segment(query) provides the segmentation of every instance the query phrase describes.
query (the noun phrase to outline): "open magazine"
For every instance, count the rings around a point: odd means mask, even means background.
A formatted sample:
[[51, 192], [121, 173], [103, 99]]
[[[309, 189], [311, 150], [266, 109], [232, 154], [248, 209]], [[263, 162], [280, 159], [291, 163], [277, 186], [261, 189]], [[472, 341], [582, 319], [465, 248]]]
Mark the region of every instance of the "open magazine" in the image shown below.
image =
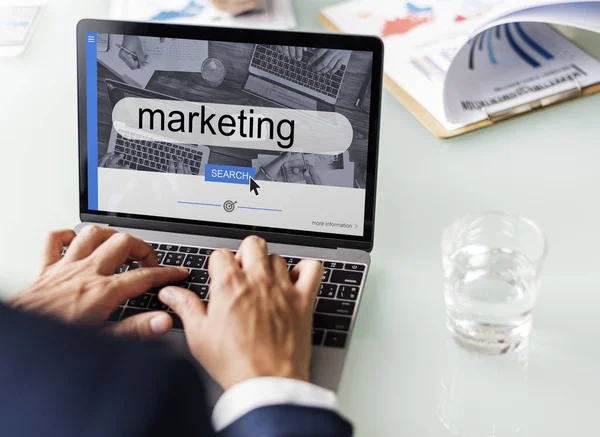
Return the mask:
[[571, 26], [600, 33], [600, 1], [554, 0], [354, 0], [329, 7], [321, 13], [324, 20], [340, 32], [374, 34], [383, 38], [386, 46], [385, 72], [389, 80], [406, 92], [448, 132], [488, 119], [491, 113], [501, 112], [519, 105], [600, 83], [600, 63], [547, 24]]

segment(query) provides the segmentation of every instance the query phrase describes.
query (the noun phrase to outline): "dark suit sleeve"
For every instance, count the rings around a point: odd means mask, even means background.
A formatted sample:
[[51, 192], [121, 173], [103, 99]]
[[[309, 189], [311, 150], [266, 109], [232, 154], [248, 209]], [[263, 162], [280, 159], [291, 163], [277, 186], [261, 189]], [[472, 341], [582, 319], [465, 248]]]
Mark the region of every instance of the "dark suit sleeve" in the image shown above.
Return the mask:
[[338, 414], [329, 410], [290, 405], [279, 405], [256, 409], [245, 415], [219, 433], [219, 437], [253, 437], [257, 436], [264, 437], [351, 437], [353, 432], [351, 424], [345, 420]]
[[169, 355], [160, 345], [121, 341], [86, 330], [65, 326], [45, 318], [10, 310], [0, 304], [0, 435], [15, 437], [148, 437], [181, 436], [210, 437], [214, 435], [204, 397], [203, 387], [196, 370], [188, 361]]
[[[159, 437], [169, 436], [186, 437], [215, 437], [212, 426], [201, 380], [194, 366], [186, 360], [171, 355], [158, 344], [123, 341], [88, 330], [63, 325], [49, 319], [8, 309], [0, 303], [0, 432], [0, 436], [21, 437]], [[289, 405], [265, 407], [253, 410], [218, 434], [223, 437], [346, 437], [351, 435], [351, 426], [338, 415], [330, 411]]]

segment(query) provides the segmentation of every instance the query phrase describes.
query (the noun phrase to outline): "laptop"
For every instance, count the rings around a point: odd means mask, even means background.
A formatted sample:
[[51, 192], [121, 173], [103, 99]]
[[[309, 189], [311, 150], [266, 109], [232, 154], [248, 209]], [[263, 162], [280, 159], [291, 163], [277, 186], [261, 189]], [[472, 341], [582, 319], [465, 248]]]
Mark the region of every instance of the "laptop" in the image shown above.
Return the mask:
[[[314, 310], [311, 380], [318, 385], [337, 391], [366, 284], [373, 244], [383, 55], [381, 39], [370, 37], [92, 20], [82, 20], [77, 27], [80, 188], [80, 230], [91, 224], [116, 228], [142, 239], [154, 247], [160, 265], [189, 267], [191, 274], [181, 286], [189, 288], [210, 306], [211, 290], [207, 267], [212, 251], [223, 248], [236, 251], [244, 237], [255, 234], [267, 240], [270, 253], [280, 254], [291, 268], [304, 259], [321, 260], [325, 269]], [[192, 44], [152, 44], [153, 51], [170, 60], [153, 73], [144, 87], [128, 84], [114, 71], [130, 65], [106, 67], [98, 60], [98, 34], [120, 41], [132, 41], [146, 48], [145, 38], [161, 41], [204, 41], [208, 46], [209, 63], [221, 70], [223, 77], [206, 79], [201, 66], [189, 59], [206, 58], [206, 52], [195, 54]], [[158, 300], [156, 288], [123, 303], [110, 318], [114, 323], [145, 311], [158, 310], [170, 312], [175, 327], [167, 337], [171, 345], [186, 350], [181, 320]], [[305, 54], [329, 52], [342, 60], [338, 70], [324, 74], [313, 71], [308, 63], [287, 60], [280, 47], [306, 47]], [[248, 92], [249, 79], [265, 81], [288, 96], [283, 104], [268, 93]], [[277, 58], [274, 71], [266, 56], [256, 58], [266, 46]], [[135, 263], [117, 268], [116, 275], [140, 267]], [[370, 106], [356, 105], [367, 91], [370, 96]], [[219, 393], [216, 387], [210, 397], [216, 401]], [[317, 103], [313, 106], [305, 104], [307, 98]], [[177, 159], [177, 167], [165, 163]], [[169, 47], [188, 48], [170, 51]]]

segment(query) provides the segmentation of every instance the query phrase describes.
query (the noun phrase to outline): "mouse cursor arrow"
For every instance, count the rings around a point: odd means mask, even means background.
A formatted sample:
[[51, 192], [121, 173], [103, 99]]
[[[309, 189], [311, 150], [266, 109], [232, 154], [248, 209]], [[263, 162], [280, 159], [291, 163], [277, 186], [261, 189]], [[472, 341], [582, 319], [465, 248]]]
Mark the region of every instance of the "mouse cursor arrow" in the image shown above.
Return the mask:
[[256, 182], [253, 178], [250, 178], [250, 192], [254, 192], [254, 193], [257, 197], [259, 194], [259, 193], [258, 189], [261, 188]]

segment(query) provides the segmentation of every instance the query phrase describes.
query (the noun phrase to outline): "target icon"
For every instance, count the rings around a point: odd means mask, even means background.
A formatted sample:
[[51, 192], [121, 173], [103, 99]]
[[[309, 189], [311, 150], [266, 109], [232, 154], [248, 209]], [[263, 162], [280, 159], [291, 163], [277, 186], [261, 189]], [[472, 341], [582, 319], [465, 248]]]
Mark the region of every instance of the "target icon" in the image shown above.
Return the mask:
[[224, 202], [223, 207], [226, 212], [230, 213], [234, 211], [236, 203], [238, 203], [230, 200], [228, 200]]

